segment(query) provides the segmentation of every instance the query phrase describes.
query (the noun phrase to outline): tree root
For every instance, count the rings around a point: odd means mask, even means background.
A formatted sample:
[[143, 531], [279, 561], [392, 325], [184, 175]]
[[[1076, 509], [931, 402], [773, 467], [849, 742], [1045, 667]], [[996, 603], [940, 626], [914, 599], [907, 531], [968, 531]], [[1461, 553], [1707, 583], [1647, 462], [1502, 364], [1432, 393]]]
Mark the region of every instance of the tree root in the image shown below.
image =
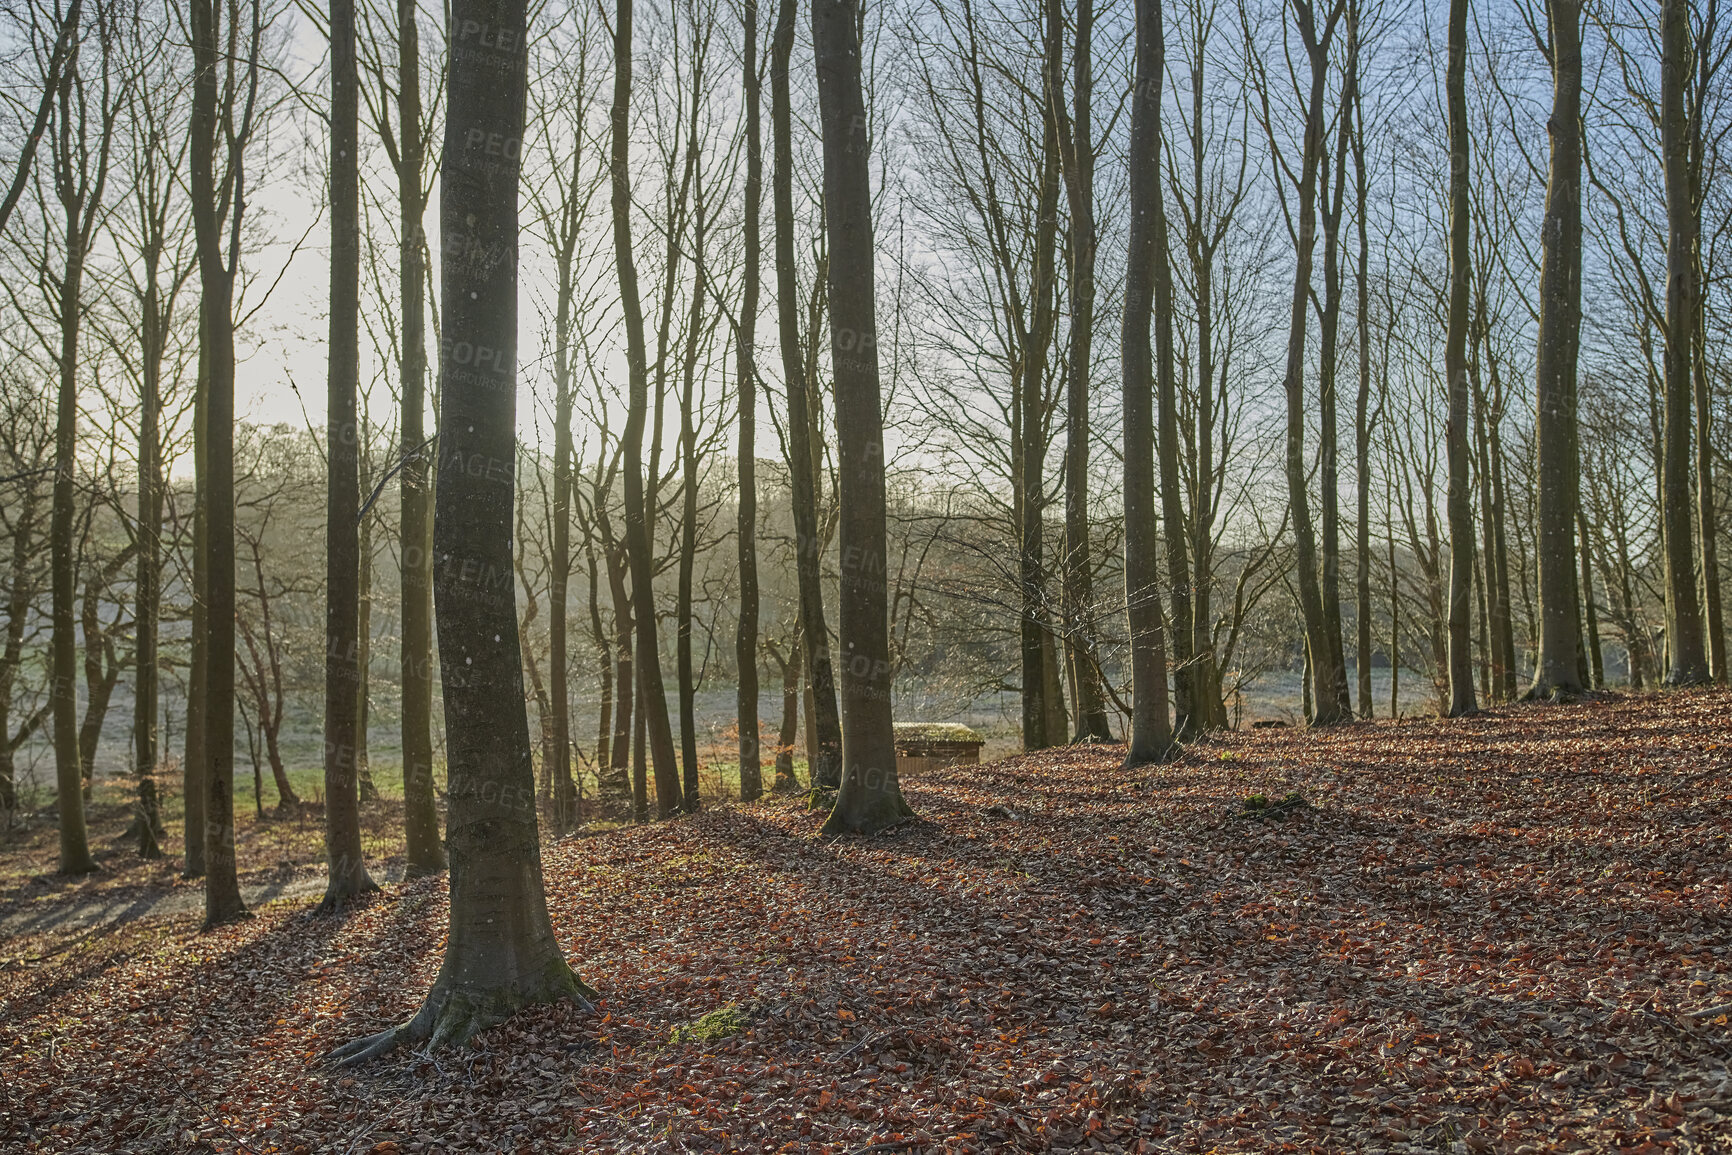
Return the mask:
[[417, 1013], [406, 1022], [340, 1046], [328, 1056], [337, 1067], [355, 1067], [385, 1055], [404, 1045], [426, 1044], [431, 1048], [460, 1045], [480, 1031], [503, 1023], [522, 1007], [568, 1000], [591, 1012], [599, 993], [585, 985], [562, 960], [539, 990], [526, 991], [513, 987], [476, 990], [445, 981], [442, 975]]

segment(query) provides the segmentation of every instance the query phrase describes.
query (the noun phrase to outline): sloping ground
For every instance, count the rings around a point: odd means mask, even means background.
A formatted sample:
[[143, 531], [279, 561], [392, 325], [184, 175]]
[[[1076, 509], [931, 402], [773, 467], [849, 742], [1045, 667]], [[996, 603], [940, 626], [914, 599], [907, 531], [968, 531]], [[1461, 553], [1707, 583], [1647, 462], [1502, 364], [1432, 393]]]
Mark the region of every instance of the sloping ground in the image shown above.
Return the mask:
[[[592, 1151], [1288, 1150], [1489, 1151], [1732, 1150], [1732, 1031], [1725, 1017], [1690, 1014], [1732, 1000], [1732, 695], [1717, 692], [1507, 710], [1468, 720], [1245, 734], [1197, 745], [1176, 766], [1125, 774], [1115, 749], [1070, 749], [919, 778], [907, 790], [924, 820], [874, 841], [815, 842], [819, 817], [778, 802], [549, 846], [547, 863], [555, 921], [582, 975], [606, 997], [594, 1015], [568, 1007], [531, 1010], [460, 1051], [396, 1056], [348, 1074], [322, 1064], [331, 1047], [411, 1013], [436, 970], [444, 916], [442, 880], [405, 884], [342, 919], [314, 920], [305, 900], [273, 904], [247, 926], [206, 935], [181, 922], [114, 923], [73, 938], [0, 939], [0, 1110], [0, 1149], [8, 1151]], [[1281, 819], [1236, 817], [1248, 795], [1264, 795]], [[669, 1035], [732, 1003], [738, 1032], [715, 1015], [675, 1044]]]

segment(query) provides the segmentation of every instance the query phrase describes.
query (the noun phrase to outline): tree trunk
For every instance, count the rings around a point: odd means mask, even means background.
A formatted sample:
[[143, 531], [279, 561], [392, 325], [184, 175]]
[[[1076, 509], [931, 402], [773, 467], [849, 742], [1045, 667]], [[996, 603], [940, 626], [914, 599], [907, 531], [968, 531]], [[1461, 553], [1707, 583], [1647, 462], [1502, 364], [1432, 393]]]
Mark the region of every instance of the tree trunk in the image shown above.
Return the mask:
[[332, 112], [330, 165], [331, 237], [327, 456], [328, 468], [324, 763], [328, 883], [318, 911], [333, 914], [353, 896], [378, 889], [366, 870], [360, 834], [357, 773], [361, 739], [358, 714], [360, 675], [359, 594], [359, 431], [357, 417], [360, 235], [358, 159], [358, 95], [354, 0], [330, 0]]
[[1055, 98], [1054, 109], [1059, 118], [1062, 167], [1071, 215], [1070, 266], [1070, 342], [1066, 405], [1064, 579], [1064, 626], [1076, 717], [1074, 741], [1113, 741], [1100, 672], [1094, 605], [1089, 506], [1090, 406], [1093, 364], [1092, 351], [1096, 302], [1095, 271], [1098, 239], [1094, 200], [1094, 143], [1092, 129], [1092, 68], [1093, 0], [1077, 0], [1072, 68], [1073, 111], [1066, 119], [1063, 101]]
[[1604, 684], [1602, 653], [1598, 627], [1598, 616], [1593, 596], [1592, 571], [1592, 554], [1587, 522], [1584, 513], [1578, 508], [1577, 517], [1581, 572], [1580, 578], [1584, 608], [1584, 623], [1588, 669], [1587, 686], [1599, 690]]
[[58, 376], [55, 468], [51, 520], [51, 578], [52, 726], [59, 818], [59, 871], [64, 874], [83, 874], [97, 870], [88, 845], [78, 741], [77, 694], [77, 634], [75, 596], [76, 544], [74, 534], [77, 426], [77, 365], [80, 323], [84, 314], [81, 293], [86, 251], [79, 228], [82, 203], [67, 205], [66, 256], [57, 302], [61, 336]]
[[1469, 199], [1470, 138], [1465, 93], [1468, 0], [1450, 0], [1448, 35], [1447, 94], [1450, 146], [1449, 244], [1450, 270], [1445, 366], [1448, 394], [1446, 441], [1448, 464], [1447, 514], [1450, 540], [1450, 576], [1448, 598], [1448, 652], [1449, 716], [1460, 717], [1477, 711], [1472, 669], [1472, 584], [1474, 540], [1470, 491], [1470, 462], [1468, 440], [1469, 388], [1467, 357], [1471, 281]]
[[199, 364], [194, 403], [194, 497], [189, 655], [183, 761], [184, 843], [183, 877], [204, 877], [206, 870], [204, 831], [206, 823], [205, 748], [204, 744], [208, 663], [208, 510], [210, 497], [208, 454], [208, 412], [211, 342], [207, 339], [208, 313], [201, 305], [199, 315]]
[[1579, 490], [1576, 389], [1576, 371], [1581, 311], [1580, 103], [1582, 70], [1580, 0], [1548, 0], [1554, 94], [1548, 126], [1551, 155], [1543, 220], [1536, 364], [1536, 537], [1539, 634], [1535, 676], [1525, 695], [1530, 699], [1566, 699], [1581, 692], [1579, 595], [1576, 576], [1575, 521]]
[[400, 445], [401, 593], [400, 660], [402, 688], [401, 729], [405, 818], [405, 874], [410, 878], [444, 871], [447, 859], [440, 833], [433, 773], [432, 710], [433, 672], [431, 605], [430, 447], [424, 433], [426, 374], [423, 226], [427, 196], [422, 183], [424, 158], [417, 0], [398, 0], [398, 105], [400, 164], [398, 170], [400, 311], [402, 324]]
[[1328, 667], [1337, 648], [1331, 645], [1324, 595], [1318, 579], [1318, 550], [1308, 493], [1304, 441], [1307, 418], [1304, 379], [1306, 330], [1317, 223], [1317, 183], [1324, 151], [1323, 93], [1328, 74], [1328, 47], [1334, 31], [1333, 18], [1319, 37], [1309, 0], [1296, 0], [1295, 5], [1311, 69], [1300, 180], [1297, 191], [1298, 217], [1295, 269], [1283, 386], [1286, 403], [1285, 470], [1295, 544], [1296, 583], [1305, 624], [1306, 644], [1320, 692], [1315, 695], [1309, 723], [1321, 727], [1351, 720], [1351, 714], [1335, 690], [1345, 683], [1340, 671]]
[[900, 793], [893, 736], [887, 607], [885, 455], [876, 339], [874, 254], [867, 109], [862, 90], [858, 0], [812, 0], [812, 22], [824, 159], [824, 206], [829, 244], [828, 280], [838, 462], [841, 645], [842, 779], [834, 808], [822, 828], [822, 834], [874, 834], [913, 815]]
[[[356, 650], [355, 769], [358, 800], [362, 805], [377, 802], [381, 796], [371, 774], [368, 741], [370, 719], [370, 673], [372, 630], [372, 596], [374, 561], [372, 524], [370, 516], [360, 518], [358, 526]], [[357, 491], [361, 494], [371, 493], [371, 474], [364, 449], [360, 455], [361, 469], [359, 473]], [[363, 426], [362, 441], [367, 440]]]
[[1324, 302], [1320, 318], [1318, 391], [1319, 419], [1318, 461], [1321, 550], [1320, 591], [1327, 658], [1315, 670], [1324, 677], [1317, 685], [1317, 700], [1342, 721], [1352, 720], [1353, 712], [1346, 677], [1340, 584], [1339, 448], [1338, 399], [1338, 337], [1344, 292], [1340, 255], [1340, 228], [1344, 209], [1347, 154], [1350, 146], [1359, 70], [1359, 5], [1352, 0], [1345, 4], [1347, 39], [1342, 96], [1337, 117], [1338, 134], [1334, 162], [1334, 182], [1331, 190], [1328, 167], [1320, 166], [1320, 191], [1324, 237]]
[[737, 554], [740, 589], [740, 602], [735, 642], [740, 801], [752, 802], [762, 795], [758, 668], [759, 598], [756, 541], [757, 504], [756, 483], [756, 433], [757, 377], [755, 346], [760, 287], [761, 242], [762, 158], [757, 0], [744, 0], [742, 18], [743, 63], [742, 78], [745, 100], [746, 157], [742, 302], [735, 336], [738, 390], [738, 475]]
[[694, 410], [696, 399], [696, 370], [704, 329], [703, 304], [707, 293], [706, 242], [706, 207], [701, 168], [698, 164], [700, 141], [697, 129], [698, 119], [695, 114], [689, 146], [694, 177], [694, 206], [692, 248], [693, 283], [681, 388], [680, 419], [681, 498], [680, 542], [676, 599], [676, 639], [677, 685], [682, 775], [679, 809], [694, 814], [700, 807], [695, 709], [696, 677], [693, 650], [693, 587], [697, 550], [698, 488], [697, 435]]
[[459, 1043], [526, 1005], [572, 999], [586, 1006], [595, 994], [580, 982], [562, 955], [547, 912], [538, 837], [531, 749], [517, 636], [511, 541], [515, 472], [517, 185], [518, 153], [487, 143], [522, 139], [526, 83], [524, 0], [453, 0], [450, 18], [451, 59], [440, 207], [449, 252], [442, 270], [442, 316], [451, 349], [487, 350], [468, 359], [448, 354], [441, 363], [440, 474], [436, 495], [434, 600], [441, 648], [449, 772], [451, 880], [450, 921], [442, 967], [420, 1011], [406, 1024], [339, 1049], [334, 1058], [356, 1064], [405, 1042]]
[[1370, 289], [1368, 223], [1368, 182], [1362, 88], [1354, 87], [1352, 145], [1355, 169], [1355, 215], [1357, 231], [1356, 306], [1358, 373], [1355, 406], [1355, 466], [1356, 496], [1355, 557], [1357, 714], [1360, 718], [1370, 720], [1374, 715], [1371, 669], [1373, 645], [1370, 512], [1372, 427], [1376, 419], [1371, 407]]
[[1160, 100], [1164, 65], [1164, 33], [1160, 0], [1136, 0], [1135, 68], [1128, 158], [1131, 213], [1121, 335], [1122, 397], [1124, 452], [1123, 478], [1125, 530], [1124, 563], [1131, 651], [1132, 713], [1125, 765], [1136, 766], [1169, 758], [1173, 751], [1158, 567], [1153, 395], [1156, 382], [1150, 336], [1155, 290], [1155, 263], [1163, 258], [1157, 229], [1162, 137]]
[[787, 659], [781, 663], [782, 683], [782, 712], [775, 765], [775, 783], [773, 789], [778, 792], [799, 790], [799, 786], [794, 769], [794, 750], [797, 737], [801, 704], [801, 669], [803, 648], [797, 636]]
[[[1139, 210], [1151, 216], [1152, 236], [1153, 313], [1157, 407], [1157, 453], [1162, 521], [1169, 590], [1174, 710], [1177, 736], [1182, 740], [1193, 738], [1205, 730], [1210, 712], [1202, 702], [1196, 667], [1192, 664], [1195, 630], [1189, 553], [1184, 512], [1184, 482], [1180, 475], [1177, 390], [1173, 326], [1174, 296], [1170, 257], [1169, 229], [1164, 190], [1160, 188], [1160, 151], [1153, 165], [1154, 188]], [[1151, 95], [1160, 101], [1164, 78], [1156, 72]], [[1164, 150], [1158, 120], [1154, 130], [1158, 150]]]
[[[164, 855], [158, 840], [164, 836], [155, 776], [159, 753], [160, 673], [158, 651], [162, 563], [161, 531], [164, 504], [161, 454], [161, 371], [165, 339], [158, 272], [161, 253], [160, 236], [153, 236], [144, 257], [146, 268], [140, 335], [142, 346], [140, 417], [138, 445], [138, 553], [134, 595], [134, 703], [133, 740], [138, 812], [134, 822], [139, 857], [152, 860]], [[5, 742], [6, 728], [0, 724], [0, 742]]]
[[[218, 31], [219, 5], [213, 0], [192, 0], [190, 25], [195, 68], [192, 103], [190, 181], [201, 278], [202, 333], [207, 361], [204, 443], [207, 475], [204, 555], [206, 563], [205, 665], [202, 746], [203, 760], [206, 926], [215, 926], [247, 915], [236, 876], [233, 803], [236, 575], [235, 570], [235, 489], [233, 452], [235, 361], [232, 303], [236, 254], [222, 249], [225, 219], [215, 176], [219, 78], [232, 63], [222, 53]], [[231, 170], [239, 166], [231, 143], [229, 158]], [[225, 183], [239, 181], [239, 173], [231, 171]]]
[[626, 332], [629, 381], [629, 413], [623, 436], [626, 536], [635, 629], [637, 678], [641, 689], [639, 708], [646, 711], [646, 735], [656, 778], [658, 817], [670, 817], [679, 807], [680, 783], [660, 664], [657, 624], [654, 608], [652, 540], [645, 491], [643, 444], [648, 404], [648, 383], [643, 313], [632, 249], [629, 147], [632, 70], [632, 0], [619, 0], [614, 27], [615, 75], [610, 163], [614, 246]]
[[1690, 3], [1686, 0], [1661, 0], [1660, 122], [1668, 225], [1662, 490], [1664, 586], [1669, 665], [1666, 682], [1671, 685], [1698, 685], [1711, 678], [1697, 588], [1692, 532], [1694, 513], [1691, 490], [1692, 374], [1696, 343], [1693, 330], [1701, 312], [1697, 300], [1696, 203], [1689, 170], [1690, 128], [1686, 114], [1686, 89], [1691, 75]]
[[810, 689], [813, 724], [808, 727], [808, 740], [815, 755], [809, 759], [809, 778], [814, 792], [838, 789], [842, 779], [842, 738], [821, 581], [823, 541], [819, 531], [815, 485], [816, 468], [811, 437], [812, 385], [805, 370], [799, 321], [799, 296], [794, 243], [792, 121], [789, 66], [796, 32], [797, 0], [780, 0], [771, 53], [772, 126], [774, 162], [772, 181], [779, 340], [788, 405], [788, 445], [792, 513], [796, 540], [796, 571], [806, 671]]

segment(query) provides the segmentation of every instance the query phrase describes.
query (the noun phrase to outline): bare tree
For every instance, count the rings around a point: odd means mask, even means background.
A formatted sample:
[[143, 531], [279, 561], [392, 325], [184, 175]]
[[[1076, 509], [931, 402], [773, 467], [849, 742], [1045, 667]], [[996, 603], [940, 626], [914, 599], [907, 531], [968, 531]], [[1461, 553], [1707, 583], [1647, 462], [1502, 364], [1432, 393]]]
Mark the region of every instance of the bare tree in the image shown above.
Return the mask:
[[1581, 314], [1581, 7], [1578, 0], [1546, 0], [1545, 9], [1549, 33], [1543, 40], [1553, 75], [1552, 113], [1547, 122], [1551, 151], [1542, 242], [1536, 365], [1536, 472], [1539, 638], [1535, 675], [1526, 695], [1529, 699], [1567, 697], [1581, 692], [1580, 614], [1576, 574], [1575, 513], [1579, 491], [1576, 397], [1576, 372]]
[[1124, 564], [1131, 650], [1132, 712], [1125, 764], [1134, 766], [1167, 759], [1174, 749], [1169, 711], [1165, 645], [1157, 565], [1157, 513], [1155, 503], [1155, 429], [1151, 403], [1157, 379], [1149, 335], [1156, 289], [1154, 267], [1163, 258], [1156, 203], [1161, 197], [1160, 167], [1162, 152], [1161, 96], [1165, 47], [1160, 0], [1138, 0], [1129, 152], [1131, 211], [1121, 341], [1123, 384], [1125, 551]]
[[435, 522], [435, 601], [443, 666], [449, 770], [451, 881], [450, 925], [441, 969], [419, 1012], [403, 1025], [348, 1044], [333, 1054], [339, 1062], [358, 1064], [408, 1042], [458, 1043], [527, 1005], [569, 999], [588, 1005], [593, 996], [563, 958], [547, 912], [534, 801], [534, 781], [512, 586], [511, 528], [515, 488], [516, 305], [518, 148], [525, 122], [526, 14], [523, 0], [453, 0], [440, 214], [446, 234], [441, 316], [450, 344], [441, 366], [440, 461]]
[[893, 733], [887, 609], [885, 455], [879, 376], [868, 118], [862, 87], [858, 0], [813, 0], [812, 21], [824, 156], [824, 206], [830, 248], [828, 274], [838, 456], [839, 540], [841, 553], [842, 779], [835, 805], [821, 832], [872, 834], [902, 822], [912, 814], [899, 789]]

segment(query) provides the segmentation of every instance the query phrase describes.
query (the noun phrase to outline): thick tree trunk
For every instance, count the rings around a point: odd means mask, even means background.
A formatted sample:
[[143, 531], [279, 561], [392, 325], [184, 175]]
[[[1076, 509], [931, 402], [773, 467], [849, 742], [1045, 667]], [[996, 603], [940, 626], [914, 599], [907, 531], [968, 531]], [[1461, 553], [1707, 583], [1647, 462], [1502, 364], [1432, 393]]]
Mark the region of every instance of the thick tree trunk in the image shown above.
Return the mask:
[[660, 664], [657, 621], [654, 609], [652, 541], [645, 487], [643, 444], [648, 405], [648, 376], [642, 307], [632, 247], [629, 151], [632, 68], [632, 0], [619, 0], [614, 25], [614, 85], [610, 163], [614, 246], [626, 332], [629, 381], [629, 414], [623, 436], [627, 550], [630, 572], [636, 647], [636, 675], [641, 690], [639, 709], [647, 712], [644, 723], [656, 780], [658, 817], [671, 817], [680, 806], [680, 783]]
[[1131, 213], [1121, 335], [1122, 399], [1124, 442], [1125, 576], [1131, 651], [1132, 713], [1125, 765], [1135, 766], [1167, 759], [1175, 750], [1170, 719], [1165, 647], [1158, 568], [1153, 395], [1156, 383], [1150, 332], [1155, 292], [1155, 265], [1162, 257], [1157, 228], [1162, 142], [1160, 97], [1164, 66], [1164, 33], [1160, 0], [1136, 0], [1135, 64], [1128, 160]]
[[1582, 69], [1580, 0], [1548, 0], [1554, 94], [1548, 126], [1551, 154], [1543, 221], [1536, 365], [1536, 537], [1539, 634], [1535, 676], [1525, 695], [1530, 699], [1567, 699], [1583, 690], [1580, 674], [1580, 619], [1575, 542], [1575, 519], [1579, 496], [1576, 371], [1581, 313], [1581, 160], [1580, 115]]
[[1450, 145], [1449, 246], [1450, 268], [1447, 329], [1444, 360], [1448, 394], [1446, 445], [1448, 464], [1447, 514], [1450, 540], [1450, 577], [1448, 591], [1448, 653], [1449, 715], [1458, 717], [1478, 711], [1472, 677], [1472, 585], [1474, 540], [1470, 491], [1470, 459], [1468, 441], [1469, 391], [1467, 356], [1471, 290], [1469, 196], [1470, 137], [1465, 96], [1468, 0], [1450, 0], [1446, 81]]
[[357, 423], [360, 235], [358, 159], [358, 96], [354, 0], [332, 0], [330, 7], [331, 67], [331, 263], [327, 416], [328, 503], [327, 508], [324, 747], [328, 881], [319, 912], [334, 913], [355, 895], [378, 889], [366, 869], [360, 835], [357, 772], [361, 739], [358, 713], [360, 674], [359, 593], [359, 428]]
[[738, 508], [736, 529], [740, 598], [735, 643], [740, 801], [754, 801], [762, 795], [758, 662], [759, 600], [756, 541], [757, 504], [756, 481], [756, 434], [757, 376], [755, 346], [760, 286], [761, 246], [762, 155], [757, 0], [744, 0], [742, 15], [742, 82], [745, 96], [746, 166], [744, 197], [742, 302], [735, 336], [738, 391]]
[[835, 806], [822, 828], [822, 834], [874, 834], [913, 815], [900, 793], [893, 736], [887, 607], [885, 452], [883, 435], [875, 313], [875, 264], [870, 187], [868, 118], [862, 90], [859, 0], [812, 0], [812, 22], [824, 159], [824, 205], [829, 245], [828, 281], [838, 463], [842, 742], [842, 779]]
[[1094, 200], [1094, 142], [1092, 130], [1092, 68], [1093, 0], [1077, 0], [1072, 68], [1073, 110], [1067, 121], [1062, 100], [1055, 99], [1054, 109], [1061, 123], [1061, 156], [1071, 218], [1069, 297], [1071, 305], [1070, 342], [1066, 406], [1064, 581], [1064, 626], [1076, 717], [1074, 741], [1113, 741], [1100, 672], [1094, 605], [1089, 501], [1090, 419], [1089, 407], [1092, 389], [1096, 251], [1098, 242]]
[[821, 580], [823, 542], [818, 523], [814, 454], [810, 433], [813, 396], [804, 361], [799, 321], [799, 296], [794, 242], [792, 120], [789, 65], [796, 34], [797, 0], [780, 0], [770, 65], [774, 165], [772, 181], [779, 339], [788, 404], [788, 442], [791, 500], [796, 542], [796, 569], [806, 673], [810, 688], [812, 723], [808, 728], [810, 784], [815, 792], [838, 789], [842, 779], [842, 737]]
[[1692, 375], [1696, 344], [1693, 330], [1701, 312], [1697, 300], [1696, 203], [1689, 170], [1690, 128], [1686, 113], [1686, 90], [1691, 74], [1690, 3], [1686, 0], [1662, 0], [1660, 14], [1661, 63], [1659, 112], [1668, 228], [1662, 486], [1664, 588], [1669, 665], [1666, 682], [1671, 685], [1697, 685], [1711, 678], [1697, 587], [1692, 531], [1699, 509], [1693, 508], [1691, 491]]
[[400, 659], [402, 688], [401, 729], [404, 783], [406, 876], [417, 877], [444, 871], [447, 861], [440, 833], [433, 773], [432, 710], [433, 674], [431, 606], [431, 502], [429, 461], [434, 455], [424, 435], [426, 373], [423, 225], [427, 197], [422, 184], [424, 158], [417, 0], [398, 0], [399, 233], [399, 289], [402, 332], [400, 441], [401, 595]]
[[[578, 980], [560, 951], [546, 907], [537, 826], [532, 757], [517, 636], [511, 547], [514, 493], [517, 306], [517, 153], [496, 143], [522, 139], [526, 83], [524, 0], [452, 0], [451, 50], [440, 212], [447, 238], [441, 305], [449, 351], [441, 363], [440, 464], [436, 499], [434, 595], [441, 651], [449, 771], [451, 882], [450, 920], [442, 967], [420, 1011], [404, 1025], [338, 1049], [335, 1059], [354, 1064], [408, 1042], [458, 1043], [530, 1004], [572, 999], [586, 1005], [595, 995]], [[465, 358], [455, 350], [488, 350]]]

